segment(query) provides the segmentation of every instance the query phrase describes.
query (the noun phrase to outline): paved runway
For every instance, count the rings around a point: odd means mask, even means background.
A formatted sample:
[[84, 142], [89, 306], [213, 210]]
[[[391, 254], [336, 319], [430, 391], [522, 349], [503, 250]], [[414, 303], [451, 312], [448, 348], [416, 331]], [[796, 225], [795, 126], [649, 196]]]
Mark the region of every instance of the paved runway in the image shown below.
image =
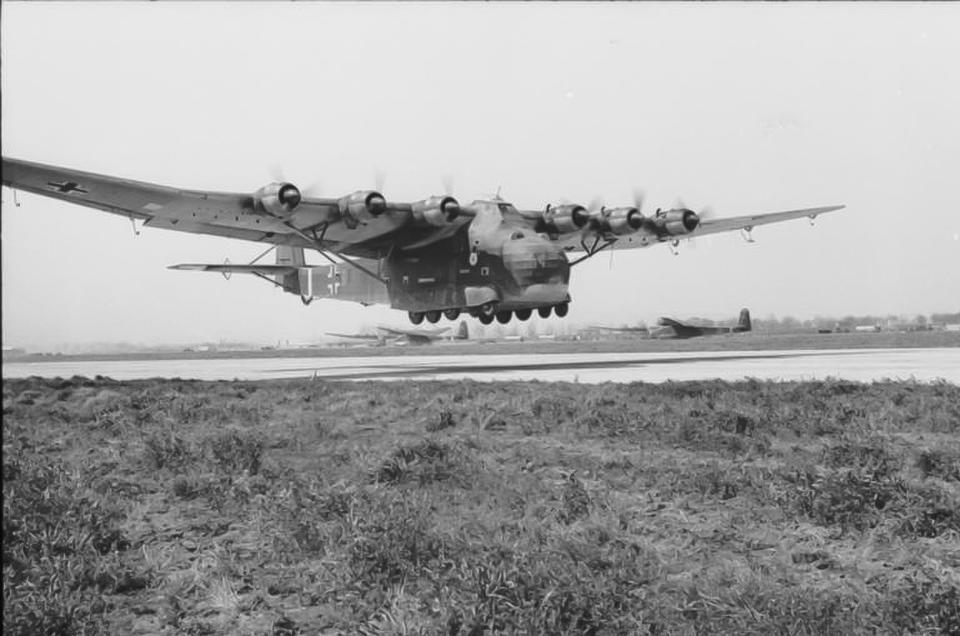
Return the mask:
[[734, 380], [752, 378], [784, 381], [835, 378], [858, 381], [887, 379], [945, 380], [960, 385], [960, 348], [920, 348], [914, 349], [863, 349], [833, 350], [640, 353], [607, 353], [411, 356], [217, 359], [137, 361], [133, 360], [3, 363], [3, 378], [34, 376], [59, 377], [103, 375], [119, 380], [174, 377], [207, 380], [253, 380], [308, 377], [355, 380], [444, 379], [573, 381], [586, 383], [715, 379]]

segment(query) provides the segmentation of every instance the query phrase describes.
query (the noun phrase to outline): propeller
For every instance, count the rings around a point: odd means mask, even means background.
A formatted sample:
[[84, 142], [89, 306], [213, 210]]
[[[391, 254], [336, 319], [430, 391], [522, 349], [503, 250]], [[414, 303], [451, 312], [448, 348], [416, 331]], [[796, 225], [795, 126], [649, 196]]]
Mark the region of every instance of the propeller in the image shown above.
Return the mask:
[[444, 194], [448, 196], [454, 196], [454, 178], [452, 174], [444, 174], [441, 180]]
[[[268, 166], [268, 174], [273, 182], [292, 183], [284, 174], [285, 171], [279, 163], [273, 163]], [[314, 196], [322, 196], [322, 187], [319, 181], [315, 180], [303, 187], [298, 189], [303, 197]]]

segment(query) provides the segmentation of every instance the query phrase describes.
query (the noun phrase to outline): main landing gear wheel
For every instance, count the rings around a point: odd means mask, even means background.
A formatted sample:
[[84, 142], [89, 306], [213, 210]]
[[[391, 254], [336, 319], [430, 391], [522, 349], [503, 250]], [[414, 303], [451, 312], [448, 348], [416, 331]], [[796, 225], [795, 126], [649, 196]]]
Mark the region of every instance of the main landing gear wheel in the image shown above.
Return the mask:
[[504, 324], [509, 323], [512, 317], [512, 311], [500, 311], [496, 313], [496, 319], [499, 323]]
[[427, 320], [431, 323], [437, 323], [440, 319], [442, 313], [438, 310], [427, 311], [425, 315]]
[[538, 315], [542, 318], [547, 318], [550, 316], [552, 307], [548, 306], [542, 306], [537, 309]]
[[444, 310], [443, 314], [447, 319], [452, 321], [457, 319], [460, 314], [460, 309], [448, 309]]
[[555, 315], [561, 318], [566, 316], [569, 310], [569, 304], [565, 302], [563, 303], [557, 304], [554, 308]]
[[411, 323], [415, 325], [418, 325], [422, 323], [425, 315], [421, 312], [416, 312], [412, 311], [408, 313], [408, 317]]
[[518, 320], [522, 321], [526, 321], [531, 317], [532, 313], [532, 309], [527, 308], [523, 309], [519, 309], [514, 312]]
[[480, 322], [485, 325], [489, 325], [494, 321], [494, 316], [482, 313], [477, 316]]

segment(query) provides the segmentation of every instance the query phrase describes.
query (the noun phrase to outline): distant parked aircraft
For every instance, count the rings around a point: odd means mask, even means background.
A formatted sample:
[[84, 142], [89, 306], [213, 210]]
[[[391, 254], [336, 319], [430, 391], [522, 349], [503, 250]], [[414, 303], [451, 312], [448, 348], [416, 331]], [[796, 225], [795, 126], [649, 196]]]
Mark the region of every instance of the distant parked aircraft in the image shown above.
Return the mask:
[[690, 325], [667, 317], [658, 318], [658, 326], [650, 328], [642, 327], [611, 327], [595, 326], [595, 328], [610, 331], [629, 333], [642, 333], [651, 338], [664, 339], [683, 339], [695, 337], [716, 335], [730, 333], [751, 332], [751, 323], [750, 314], [748, 308], [743, 308], [740, 313], [738, 323], [733, 326], [723, 326], [719, 327], [709, 326]]
[[437, 340], [467, 340], [469, 336], [467, 325], [465, 321], [461, 321], [460, 325], [456, 333], [452, 334], [450, 326], [433, 329], [401, 329], [380, 325], [376, 328], [379, 333], [371, 334], [358, 333], [352, 334], [333, 333], [329, 332], [325, 335], [352, 339], [375, 340], [379, 346], [385, 345], [389, 339], [395, 342], [406, 342], [412, 344], [430, 344]]

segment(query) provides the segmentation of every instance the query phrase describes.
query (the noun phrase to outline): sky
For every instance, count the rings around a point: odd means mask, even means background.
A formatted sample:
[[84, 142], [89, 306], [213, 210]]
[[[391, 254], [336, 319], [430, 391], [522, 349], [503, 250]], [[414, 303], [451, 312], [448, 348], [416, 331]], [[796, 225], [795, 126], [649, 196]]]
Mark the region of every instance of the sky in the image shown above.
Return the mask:
[[[278, 175], [329, 197], [371, 187], [382, 173], [386, 198], [406, 202], [442, 192], [444, 179], [452, 179], [456, 196], [464, 203], [496, 191], [522, 209], [599, 197], [608, 205], [629, 204], [635, 187], [645, 190], [647, 211], [677, 203], [721, 217], [845, 203], [842, 212], [755, 229], [750, 244], [735, 232], [682, 243], [677, 257], [666, 246], [600, 255], [572, 270], [570, 324], [631, 324], [664, 315], [733, 319], [744, 305], [757, 317], [921, 313], [960, 311], [960, 77], [954, 67], [960, 56], [960, 7], [955, 3], [691, 3], [407, 3], [2, 3], [2, 135], [3, 155], [186, 188], [252, 192]], [[304, 305], [256, 278], [166, 270], [174, 262], [247, 262], [264, 250], [260, 244], [151, 229], [137, 236], [124, 218], [20, 192], [18, 208], [4, 187], [2, 215], [3, 344], [47, 350], [95, 342], [176, 343], [233, 340], [267, 343], [316, 341], [327, 331], [357, 330], [377, 323], [406, 324], [403, 312], [327, 300]]]

